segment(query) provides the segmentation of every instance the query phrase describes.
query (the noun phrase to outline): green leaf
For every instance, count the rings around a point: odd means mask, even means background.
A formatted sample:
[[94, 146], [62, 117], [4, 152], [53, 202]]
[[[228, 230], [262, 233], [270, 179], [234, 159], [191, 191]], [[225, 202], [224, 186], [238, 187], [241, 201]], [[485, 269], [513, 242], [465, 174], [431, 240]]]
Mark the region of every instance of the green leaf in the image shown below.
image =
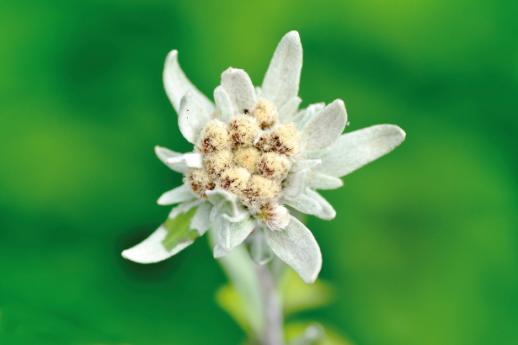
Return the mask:
[[283, 304], [284, 314], [287, 315], [293, 314], [304, 310], [317, 308], [328, 304], [332, 302], [334, 293], [332, 288], [328, 283], [318, 280], [312, 284], [305, 284], [302, 280], [293, 270], [288, 268], [285, 272], [280, 282], [280, 288]]
[[168, 218], [163, 225], [167, 231], [167, 235], [162, 241], [162, 243], [167, 250], [172, 250], [176, 246], [182, 243], [195, 241], [194, 240], [199, 237], [198, 231], [190, 229], [190, 224], [191, 220], [195, 213], [196, 209], [197, 208], [193, 208], [188, 211], [184, 213], [178, 215], [174, 218]]

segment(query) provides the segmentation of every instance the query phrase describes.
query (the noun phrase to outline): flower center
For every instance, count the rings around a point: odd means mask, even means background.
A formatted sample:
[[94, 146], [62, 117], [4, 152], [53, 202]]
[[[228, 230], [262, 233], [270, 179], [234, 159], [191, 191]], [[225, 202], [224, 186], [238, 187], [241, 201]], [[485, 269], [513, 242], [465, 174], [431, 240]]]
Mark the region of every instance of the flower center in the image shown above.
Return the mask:
[[299, 133], [293, 123], [280, 124], [276, 107], [271, 103], [265, 100], [260, 100], [253, 110], [232, 117], [228, 124], [216, 119], [209, 121], [203, 129], [196, 147], [203, 157], [203, 167], [199, 169], [190, 169], [188, 176], [188, 180], [193, 191], [204, 198], [206, 191], [217, 187], [232, 193], [238, 197], [244, 206], [248, 207], [258, 218], [264, 219], [276, 205], [282, 191], [282, 184], [291, 169], [293, 156], [299, 151]]

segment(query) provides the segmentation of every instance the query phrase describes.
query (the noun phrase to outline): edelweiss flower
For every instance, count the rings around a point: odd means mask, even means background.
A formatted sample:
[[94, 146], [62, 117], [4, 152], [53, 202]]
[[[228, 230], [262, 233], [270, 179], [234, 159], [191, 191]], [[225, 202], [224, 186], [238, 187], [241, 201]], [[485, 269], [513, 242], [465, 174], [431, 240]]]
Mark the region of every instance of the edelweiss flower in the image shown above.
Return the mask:
[[125, 258], [140, 263], [151, 263], [164, 260], [178, 253], [207, 231], [211, 231], [214, 242], [214, 257], [221, 257], [245, 242], [256, 262], [267, 262], [272, 253], [294, 269], [307, 282], [313, 282], [317, 278], [322, 262], [320, 249], [312, 234], [296, 216], [297, 212], [312, 215], [325, 219], [335, 218], [335, 210], [316, 190], [342, 187], [341, 177], [389, 152], [404, 140], [405, 134], [399, 127], [392, 125], [378, 125], [342, 135], [348, 121], [343, 101], [338, 99], [327, 105], [319, 103], [298, 111], [301, 100], [298, 96], [299, 83], [302, 64], [302, 48], [298, 32], [292, 31], [284, 36], [277, 47], [260, 88], [254, 86], [245, 70], [230, 68], [223, 72], [220, 85], [214, 91], [215, 105], [195, 88], [185, 76], [178, 63], [176, 49], [167, 56], [163, 75], [166, 92], [179, 117], [179, 127], [183, 136], [194, 145], [193, 152], [182, 154], [156, 146], [156, 154], [169, 168], [184, 175], [184, 184], [163, 194], [157, 202], [161, 205], [176, 205], [163, 225], [142, 242], [122, 253]]

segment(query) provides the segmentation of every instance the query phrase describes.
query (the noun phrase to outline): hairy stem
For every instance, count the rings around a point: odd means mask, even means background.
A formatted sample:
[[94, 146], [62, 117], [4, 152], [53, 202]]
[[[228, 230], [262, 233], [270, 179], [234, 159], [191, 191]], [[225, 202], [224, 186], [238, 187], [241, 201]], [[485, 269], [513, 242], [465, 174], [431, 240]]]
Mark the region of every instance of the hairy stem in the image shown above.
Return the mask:
[[[284, 345], [283, 336], [283, 319], [281, 299], [277, 290], [277, 283], [284, 270], [284, 264], [280, 261], [274, 258], [269, 265], [260, 265], [254, 262], [245, 246], [239, 246], [233, 250], [226, 256], [218, 259], [229, 279], [239, 295], [244, 308], [244, 314], [250, 326], [250, 336], [254, 344], [265, 345]], [[209, 238], [213, 246], [215, 241], [212, 232], [209, 232]]]
[[262, 345], [283, 345], [283, 322], [281, 300], [276, 287], [275, 280], [267, 265], [256, 265], [256, 272], [258, 279], [259, 289], [262, 301], [264, 314], [263, 317], [263, 329], [260, 340]]

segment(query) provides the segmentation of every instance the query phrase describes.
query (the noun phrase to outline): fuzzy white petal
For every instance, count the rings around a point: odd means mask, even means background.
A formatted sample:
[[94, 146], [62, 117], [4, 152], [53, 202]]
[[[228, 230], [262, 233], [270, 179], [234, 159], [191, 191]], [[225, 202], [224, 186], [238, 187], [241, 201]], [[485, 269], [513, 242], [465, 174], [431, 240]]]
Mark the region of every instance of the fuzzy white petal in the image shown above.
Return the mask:
[[255, 223], [250, 217], [240, 222], [234, 223], [228, 221], [222, 217], [217, 217], [214, 223], [214, 226], [216, 233], [215, 237], [216, 243], [214, 250], [214, 256], [217, 258], [225, 255], [233, 249], [243, 243], [255, 228]]
[[[159, 262], [164, 260], [178, 253], [193, 243], [194, 239], [189, 236], [187, 236], [177, 242], [171, 248], [167, 248], [164, 242], [168, 234], [167, 221], [163, 224], [148, 237], [138, 244], [122, 252], [122, 256], [127, 259], [138, 263], [147, 264]], [[191, 209], [196, 206], [196, 203], [190, 202], [180, 204], [172, 210], [171, 215], [168, 220], [173, 219], [179, 215], [187, 212]], [[175, 229], [169, 229], [169, 231], [175, 231]]]
[[229, 68], [224, 71], [221, 77], [221, 85], [229, 96], [234, 106], [234, 110], [240, 113], [251, 111], [256, 103], [256, 97], [254, 87], [250, 78], [243, 69]]
[[296, 271], [306, 283], [311, 283], [316, 280], [321, 269], [322, 263], [322, 258], [319, 246], [311, 232], [298, 220], [293, 215], [287, 227], [280, 231], [265, 231], [267, 241], [274, 254]]
[[250, 250], [250, 254], [255, 263], [260, 265], [264, 265], [271, 261], [272, 257], [273, 257], [273, 253], [271, 249], [268, 245], [266, 241], [265, 235], [265, 231], [271, 231], [267, 229], [259, 229], [254, 231], [250, 238], [250, 244], [251, 242]]
[[229, 242], [227, 248], [232, 249], [241, 244], [245, 241], [254, 229], [256, 225], [255, 220], [248, 218], [238, 223], [230, 223], [231, 229]]
[[405, 133], [399, 126], [384, 124], [366, 128], [342, 135], [335, 143], [318, 154], [318, 157], [322, 159], [322, 164], [315, 169], [333, 176], [344, 176], [371, 162], [388, 153], [398, 146], [405, 138]]
[[318, 193], [313, 190], [308, 188], [306, 191], [306, 195], [308, 196], [317, 203], [319, 207], [317, 213], [316, 211], [313, 215], [325, 220], [330, 220], [336, 218], [336, 212], [332, 205], [324, 198]]
[[[172, 170], [183, 174], [187, 172], [188, 168], [184, 161], [177, 159], [183, 155], [163, 147], [155, 146], [155, 152], [158, 158], [167, 166]], [[170, 161], [170, 159], [174, 159], [174, 163]]]
[[210, 228], [210, 214], [212, 207], [208, 201], [199, 205], [191, 221], [190, 226], [192, 229], [198, 231], [199, 234], [202, 235]]
[[284, 123], [294, 122], [296, 117], [297, 111], [298, 108], [302, 100], [297, 96], [289, 99], [279, 110], [279, 119]]
[[155, 152], [158, 158], [167, 166], [174, 171], [184, 174], [188, 171], [189, 168], [202, 168], [202, 156], [198, 153], [193, 152], [184, 154], [175, 152], [166, 148], [158, 146], [155, 146]]
[[216, 216], [221, 218], [221, 217], [230, 222], [240, 222], [248, 217], [249, 213], [242, 205], [239, 201], [238, 197], [235, 195], [219, 188], [214, 189], [206, 192], [207, 198], [212, 205], [214, 205], [214, 212], [211, 212], [211, 222], [214, 222]]
[[309, 151], [321, 149], [328, 146], [337, 140], [337, 139], [343, 131], [346, 125], [347, 117], [343, 101], [338, 99], [329, 104], [320, 112], [310, 119], [304, 128], [302, 134], [302, 141], [306, 150]]
[[340, 178], [321, 173], [319, 172], [313, 171], [307, 175], [307, 184], [310, 188], [317, 189], [334, 189], [339, 188], [343, 186], [343, 182]]
[[180, 103], [180, 109], [178, 119], [179, 128], [184, 138], [191, 143], [195, 144], [202, 129], [211, 117], [211, 112], [209, 112], [199, 103], [197, 98], [190, 92], [185, 94]]
[[308, 175], [310, 174], [312, 169], [321, 164], [321, 159], [299, 159], [293, 166], [291, 172], [283, 184], [285, 185], [283, 191], [284, 195], [288, 197], [295, 197], [302, 193], [307, 186]]
[[170, 205], [178, 203], [192, 200], [196, 198], [196, 196], [191, 190], [189, 186], [184, 184], [164, 193], [160, 197], [157, 202], [160, 205]]
[[214, 91], [214, 98], [216, 106], [219, 111], [219, 118], [224, 122], [228, 122], [235, 113], [234, 107], [232, 101], [230, 97], [223, 87], [223, 86], [219, 85]]
[[306, 188], [303, 192], [295, 196], [284, 196], [283, 203], [305, 214], [312, 215], [316, 216], [322, 219], [328, 220], [332, 219], [336, 216], [336, 212], [332, 206], [318, 193], [310, 189], [311, 188]]
[[165, 260], [181, 251], [194, 242], [193, 240], [187, 240], [180, 243], [170, 250], [166, 249], [162, 242], [165, 238], [167, 234], [166, 228], [162, 225], [145, 240], [135, 246], [125, 250], [122, 252], [122, 256], [127, 259], [139, 263], [146, 264], [159, 262]]
[[295, 124], [296, 124], [299, 129], [303, 129], [309, 121], [310, 120], [323, 110], [325, 106], [325, 103], [321, 102], [319, 103], [311, 104], [306, 108], [301, 110], [295, 114], [294, 119]]
[[285, 184], [283, 190], [283, 194], [287, 197], [295, 197], [301, 193], [306, 187], [308, 171], [303, 169], [302, 171], [298, 171], [293, 173], [289, 175], [283, 183]]
[[295, 171], [300, 171], [313, 169], [322, 163], [321, 159], [317, 158], [313, 159], [309, 158], [310, 159], [305, 158], [297, 160], [293, 166], [292, 170]]
[[291, 31], [282, 38], [275, 51], [263, 81], [262, 86], [262, 92], [264, 97], [274, 102], [279, 109], [291, 98], [297, 96], [299, 88], [300, 77], [302, 66], [302, 47], [299, 35], [297, 31]]
[[172, 209], [168, 216], [168, 218], [174, 219], [175, 218], [179, 215], [187, 212], [198, 205], [203, 202], [202, 200], [198, 199], [193, 199], [195, 200], [188, 201], [181, 203], [177, 206]]
[[282, 201], [285, 204], [293, 208], [302, 213], [310, 215], [314, 215], [319, 213], [321, 207], [317, 200], [315, 200], [312, 196], [307, 194], [305, 190], [303, 192], [295, 196], [285, 196]]
[[181, 156], [182, 157], [175, 158], [171, 158], [166, 161], [169, 163], [174, 164], [178, 161], [182, 161], [189, 168], [201, 168], [203, 165], [203, 159], [201, 154], [196, 152], [192, 152], [194, 153], [186, 153]]
[[163, 81], [166, 92], [169, 99], [176, 111], [179, 113], [181, 100], [187, 92], [190, 92], [196, 100], [199, 105], [204, 108], [207, 113], [212, 113], [213, 109], [213, 106], [209, 99], [204, 95], [187, 79], [178, 62], [178, 52], [174, 50], [167, 55], [163, 75]]

